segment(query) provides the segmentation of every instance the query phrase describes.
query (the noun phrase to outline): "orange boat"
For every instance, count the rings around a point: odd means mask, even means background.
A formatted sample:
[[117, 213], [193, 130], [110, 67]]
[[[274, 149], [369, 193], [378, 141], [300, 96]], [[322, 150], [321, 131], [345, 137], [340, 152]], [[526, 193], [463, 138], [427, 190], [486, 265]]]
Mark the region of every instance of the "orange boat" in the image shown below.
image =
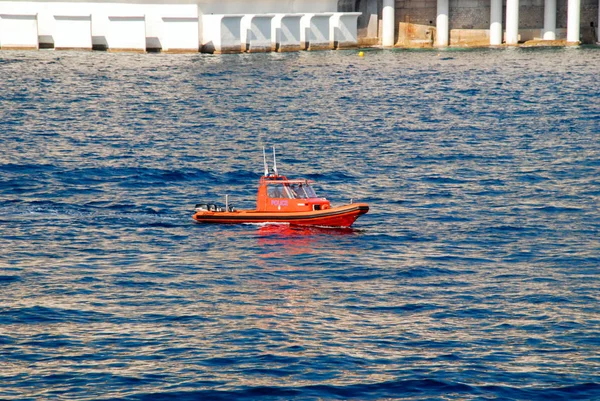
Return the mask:
[[302, 179], [290, 179], [277, 173], [275, 150], [273, 147], [274, 165], [270, 174], [263, 148], [265, 174], [260, 178], [257, 199], [256, 210], [236, 210], [229, 206], [228, 196], [226, 196], [226, 203], [224, 208], [213, 204], [197, 204], [193, 217], [197, 222], [206, 223], [234, 224], [241, 223], [284, 223], [294, 225], [336, 227], [350, 227], [359, 216], [369, 211], [369, 206], [364, 203], [356, 203], [332, 208], [329, 200], [317, 196], [312, 186], [313, 181]]

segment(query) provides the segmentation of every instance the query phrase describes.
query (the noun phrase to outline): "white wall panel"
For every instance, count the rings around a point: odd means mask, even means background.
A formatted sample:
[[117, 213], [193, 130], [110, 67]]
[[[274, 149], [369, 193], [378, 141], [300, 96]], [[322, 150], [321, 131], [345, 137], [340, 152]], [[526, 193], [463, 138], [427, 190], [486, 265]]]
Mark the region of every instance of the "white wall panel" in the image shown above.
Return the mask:
[[37, 14], [0, 14], [0, 47], [3, 49], [39, 49], [38, 34]]
[[195, 52], [199, 51], [200, 42], [199, 39], [199, 21], [197, 17], [163, 17], [161, 41], [162, 50], [166, 52]]
[[160, 40], [162, 34], [164, 17], [187, 17], [191, 18], [198, 17], [198, 5], [190, 0], [165, 0], [160, 3], [150, 2], [146, 3], [138, 2], [109, 2], [59, 1], [46, 0], [42, 1], [0, 1], [0, 14], [38, 14], [38, 24], [40, 43], [54, 43], [54, 39], [56, 24], [55, 15], [63, 16], [74, 15], [91, 15], [92, 41], [93, 45], [100, 48], [108, 46], [107, 40], [110, 25], [109, 16], [145, 16], [147, 44], [148, 47], [161, 47]]
[[109, 27], [107, 37], [107, 42], [109, 51], [137, 51], [142, 52], [146, 51], [146, 29], [145, 16], [109, 16]]
[[[171, 0], [94, 0], [89, 2], [80, 0], [48, 0], [8, 1], [0, 0], [0, 14], [37, 15], [37, 25], [39, 42], [45, 45], [53, 45], [59, 47], [83, 47], [83, 43], [77, 43], [74, 36], [70, 37], [69, 31], [74, 29], [80, 32], [87, 28], [76, 27], [74, 21], [57, 21], [55, 16], [82, 16], [91, 15], [91, 39], [93, 48], [97, 49], [110, 48], [114, 50], [128, 48], [139, 51], [154, 48], [176, 49], [182, 46], [188, 47], [196, 35], [190, 35], [192, 29], [184, 23], [178, 24], [167, 18], [199, 18], [198, 31], [199, 44], [203, 43], [201, 35], [208, 30], [202, 27], [203, 16], [212, 13], [216, 15], [270, 14], [279, 13], [283, 14], [337, 12], [337, 0]], [[145, 16], [145, 45], [141, 45], [139, 38], [140, 28], [134, 28], [131, 35], [127, 33], [124, 38], [119, 35], [127, 32], [115, 26], [116, 20], [111, 21], [110, 17], [127, 17], [130, 16]], [[224, 19], [218, 24], [215, 35], [228, 42], [225, 47], [234, 52], [241, 33], [234, 20]], [[284, 20], [282, 27], [282, 38], [287, 38], [293, 42], [296, 38], [296, 18]], [[39, 46], [32, 41], [28, 40], [27, 45]], [[285, 35], [288, 26], [290, 35]], [[290, 49], [297, 45], [290, 43]]]
[[78, 16], [76, 15], [55, 15], [55, 28], [53, 32], [54, 46], [56, 50], [74, 49], [81, 50], [92, 50], [91, 15]]

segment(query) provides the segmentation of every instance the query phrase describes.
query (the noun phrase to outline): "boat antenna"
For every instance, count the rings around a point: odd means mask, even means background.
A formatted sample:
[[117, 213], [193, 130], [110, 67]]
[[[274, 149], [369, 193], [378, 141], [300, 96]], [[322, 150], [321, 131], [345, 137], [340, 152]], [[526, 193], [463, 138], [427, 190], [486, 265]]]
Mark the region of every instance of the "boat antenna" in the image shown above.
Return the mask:
[[265, 148], [263, 145], [263, 152], [264, 170], [264, 176], [267, 177], [269, 175], [268, 166], [266, 159], [266, 155]]
[[276, 161], [275, 147], [273, 145], [273, 170], [276, 176], [278, 176], [277, 166]]

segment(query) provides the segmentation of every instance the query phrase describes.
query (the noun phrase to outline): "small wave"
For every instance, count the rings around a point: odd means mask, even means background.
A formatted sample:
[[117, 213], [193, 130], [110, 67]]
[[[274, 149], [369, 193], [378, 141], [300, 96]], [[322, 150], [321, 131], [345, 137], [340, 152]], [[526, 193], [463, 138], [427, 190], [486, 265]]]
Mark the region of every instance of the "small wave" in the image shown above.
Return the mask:
[[452, 270], [435, 267], [430, 267], [422, 266], [420, 267], [414, 267], [407, 270], [401, 270], [396, 273], [396, 277], [415, 278], [421, 278], [433, 276], [446, 275], [455, 275], [459, 273]]
[[331, 281], [348, 282], [352, 282], [369, 281], [376, 280], [382, 277], [382, 274], [355, 274], [349, 273], [342, 275], [335, 275], [331, 276]]
[[52, 308], [41, 306], [32, 306], [34, 307], [6, 309], [0, 311], [0, 324], [33, 324], [59, 322], [88, 322], [92, 321], [103, 322], [110, 316], [104, 313], [70, 309]]
[[469, 182], [469, 181], [449, 177], [437, 176], [433, 176], [431, 177], [424, 177], [421, 179], [422, 181], [435, 183], [442, 184], [463, 184]]
[[410, 303], [412, 304], [407, 304], [395, 306], [385, 306], [361, 307], [356, 307], [356, 309], [363, 310], [367, 310], [375, 312], [401, 314], [421, 312], [435, 309], [438, 307], [432, 304], [418, 303]]
[[276, 400], [303, 399], [365, 399], [365, 400], [386, 398], [413, 397], [417, 395], [424, 397], [438, 397], [448, 393], [459, 394], [468, 394], [473, 392], [473, 387], [465, 384], [432, 379], [409, 379], [376, 383], [340, 385], [318, 385], [293, 387], [287, 386], [267, 386], [247, 387], [239, 389], [225, 390], [204, 390], [184, 392], [170, 392], [139, 394], [125, 399], [146, 400], [165, 400], [169, 399], [186, 400], [195, 400], [202, 399], [221, 400], [272, 399]]
[[540, 176], [542, 175], [532, 174], [525, 174], [518, 177], [518, 180], [522, 182], [534, 183], [546, 181], [549, 181], [550, 179], [546, 177]]
[[490, 259], [470, 257], [463, 256], [449, 255], [440, 255], [438, 256], [427, 256], [423, 259], [439, 262], [462, 262], [470, 264], [474, 264], [493, 263], [494, 261]]
[[184, 214], [167, 210], [150, 207], [144, 207], [131, 203], [94, 202], [81, 205], [83, 206], [47, 201], [38, 201], [34, 202], [0, 207], [0, 216], [4, 216], [6, 221], [13, 217], [31, 216], [36, 221], [45, 220], [80, 220], [109, 223], [113, 221], [131, 221], [141, 225], [159, 227], [172, 227], [189, 223], [191, 214]]
[[2, 285], [4, 283], [9, 283], [19, 281], [21, 280], [21, 277], [19, 276], [4, 275], [0, 275], [0, 285]]
[[493, 226], [489, 228], [490, 231], [505, 232], [520, 232], [528, 230], [530, 228], [520, 226], [506, 225], [501, 225], [497, 226]]
[[16, 173], [20, 175], [25, 174], [38, 174], [56, 171], [57, 167], [52, 165], [46, 164], [21, 164], [9, 163], [7, 164], [0, 164], [0, 172], [7, 173]]
[[545, 206], [543, 207], [535, 208], [535, 210], [543, 211], [543, 212], [555, 214], [553, 213], [579, 213], [584, 211], [583, 209], [574, 207], [570, 207], [550, 206]]
[[567, 401], [574, 400], [591, 400], [600, 398], [600, 383], [582, 383], [569, 386], [555, 387], [525, 388], [521, 388], [509, 386], [505, 386], [489, 385], [476, 387], [478, 390], [488, 394], [492, 394], [498, 397], [510, 399], [535, 400], [563, 400]]
[[213, 320], [204, 316], [196, 315], [173, 315], [151, 314], [146, 314], [141, 317], [141, 320], [150, 322], [169, 323], [198, 323], [209, 322]]

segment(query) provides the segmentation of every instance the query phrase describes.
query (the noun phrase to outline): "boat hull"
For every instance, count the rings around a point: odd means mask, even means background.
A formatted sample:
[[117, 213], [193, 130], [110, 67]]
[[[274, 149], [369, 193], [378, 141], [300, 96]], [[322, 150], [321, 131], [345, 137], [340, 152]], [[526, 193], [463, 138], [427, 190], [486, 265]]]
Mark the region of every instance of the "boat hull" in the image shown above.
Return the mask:
[[193, 217], [197, 222], [204, 223], [231, 224], [250, 223], [284, 223], [293, 225], [314, 226], [343, 227], [350, 227], [360, 215], [367, 213], [369, 210], [369, 205], [362, 203], [357, 203], [323, 210], [319, 210], [304, 212], [262, 212], [251, 210], [245, 210], [230, 212], [219, 212], [199, 211], [195, 213]]

